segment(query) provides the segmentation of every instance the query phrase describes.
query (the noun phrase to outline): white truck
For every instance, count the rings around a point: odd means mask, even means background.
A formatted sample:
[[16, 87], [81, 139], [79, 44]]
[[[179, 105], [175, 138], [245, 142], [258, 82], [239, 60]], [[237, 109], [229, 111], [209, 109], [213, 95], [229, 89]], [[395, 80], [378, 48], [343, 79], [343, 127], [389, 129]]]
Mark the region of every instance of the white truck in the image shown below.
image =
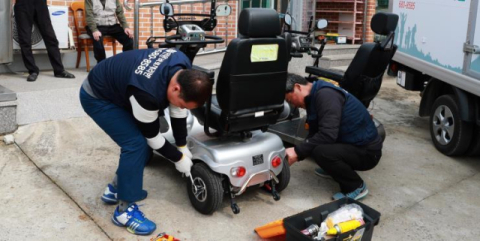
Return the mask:
[[400, 18], [395, 37], [398, 49], [390, 65], [389, 74], [397, 75], [397, 84], [408, 90], [421, 91], [421, 98], [419, 116], [430, 116], [430, 131], [433, 143], [438, 150], [448, 156], [461, 155], [476, 156], [480, 155], [480, 27], [479, 0], [390, 0], [389, 11], [398, 14]]

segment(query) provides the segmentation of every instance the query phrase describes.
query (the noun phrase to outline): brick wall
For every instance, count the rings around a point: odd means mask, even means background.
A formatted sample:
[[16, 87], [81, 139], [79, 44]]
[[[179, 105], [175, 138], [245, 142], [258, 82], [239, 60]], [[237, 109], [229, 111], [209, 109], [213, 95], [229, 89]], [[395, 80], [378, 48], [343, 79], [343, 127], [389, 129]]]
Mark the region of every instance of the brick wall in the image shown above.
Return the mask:
[[371, 20], [373, 16], [376, 12], [376, 0], [368, 0], [367, 7], [367, 20], [366, 37], [366, 41], [369, 42], [373, 42], [374, 38], [374, 34], [370, 27], [371, 23]]
[[[216, 29], [216, 35], [225, 38], [227, 30], [228, 32], [228, 39], [229, 41], [236, 37], [237, 5], [237, 1], [228, 1], [228, 3], [232, 8], [232, 14], [227, 17], [217, 17], [218, 21]], [[145, 42], [151, 34], [150, 31], [151, 8], [141, 8], [139, 12], [139, 48], [146, 48]], [[208, 1], [205, 5], [201, 4], [185, 4], [181, 5], [181, 11], [179, 6], [175, 5], [174, 7], [176, 12], [186, 12], [205, 13], [209, 13], [210, 9], [210, 2]], [[153, 36], [164, 36], [163, 21], [164, 17], [160, 14], [158, 5], [153, 8], [154, 17]], [[58, 6], [68, 6], [76, 0], [47, 0], [47, 4]], [[133, 10], [124, 9], [125, 15], [131, 29], [133, 30], [134, 26], [134, 15]], [[69, 25], [74, 33], [74, 39], [77, 47], [77, 40], [72, 12], [69, 13]], [[142, 0], [140, 2], [158, 2], [161, 0]], [[112, 50], [110, 44], [106, 44], [106, 50], [108, 51]], [[121, 45], [117, 42], [117, 49], [121, 49]], [[226, 44], [218, 44], [217, 48], [224, 46]], [[130, 5], [133, 9], [133, 0], [128, 1], [132, 4]], [[218, 1], [217, 4], [223, 4], [223, 1]], [[212, 45], [207, 48], [212, 48], [215, 46]], [[174, 34], [174, 31], [173, 31], [168, 34]], [[123, 0], [121, 0], [121, 1], [123, 5]]]
[[[328, 2], [328, 0], [324, 0], [320, 1], [317, 0], [317, 7], [316, 5], [317, 12], [316, 19], [324, 18], [330, 21], [339, 21], [340, 14], [355, 14], [350, 12], [354, 10], [354, 2], [349, 0], [345, 0], [345, 2]], [[366, 36], [366, 42], [373, 42], [373, 33], [370, 28], [370, 21], [372, 17], [375, 13], [376, 0], [363, 0], [356, 4], [356, 22], [360, 22], [363, 23], [365, 16], [367, 21]], [[363, 24], [356, 24], [355, 27], [355, 38], [363, 39]], [[338, 23], [329, 22], [328, 27], [323, 31], [335, 33], [338, 33]], [[348, 13], [330, 12], [318, 12], [319, 10], [342, 11], [349, 11]], [[367, 16], [364, 15], [365, 5], [367, 8]], [[362, 40], [356, 40], [359, 44]]]
[[[304, 0], [303, 7], [303, 12], [302, 17], [303, 15], [302, 23], [302, 27], [301, 31], [305, 31], [306, 33], [309, 29], [308, 28], [308, 23], [310, 19], [310, 17], [314, 15], [315, 13], [314, 9], [313, 8], [314, 4], [314, 0]], [[314, 24], [313, 22], [312, 24]]]

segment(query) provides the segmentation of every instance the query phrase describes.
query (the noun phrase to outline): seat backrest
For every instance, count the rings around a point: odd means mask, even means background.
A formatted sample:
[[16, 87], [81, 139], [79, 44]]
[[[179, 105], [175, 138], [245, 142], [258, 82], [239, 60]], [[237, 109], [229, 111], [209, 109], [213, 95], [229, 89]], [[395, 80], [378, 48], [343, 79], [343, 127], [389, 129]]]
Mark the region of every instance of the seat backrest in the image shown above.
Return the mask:
[[248, 8], [240, 12], [239, 22], [239, 37], [231, 41], [227, 48], [218, 77], [216, 90], [218, 103], [222, 112], [221, 122], [230, 129], [226, 132], [256, 129], [273, 124], [282, 110], [283, 106], [288, 64], [287, 48], [285, 39], [278, 37], [281, 33], [280, 21], [277, 13], [274, 9]]
[[72, 2], [70, 6], [71, 10], [73, 11], [73, 15], [76, 33], [78, 38], [81, 34], [85, 32], [86, 23], [85, 12], [84, 1], [80, 1], [78, 2]]
[[377, 34], [387, 36], [382, 42], [366, 43], [361, 45], [348, 68], [341, 83], [341, 87], [347, 90], [355, 96], [367, 107], [371, 101], [377, 94], [381, 86], [384, 73], [390, 61], [396, 52], [397, 46], [393, 44], [394, 38], [394, 34], [398, 21], [398, 15], [390, 13], [385, 13], [381, 12], [374, 15], [371, 22], [371, 29]]

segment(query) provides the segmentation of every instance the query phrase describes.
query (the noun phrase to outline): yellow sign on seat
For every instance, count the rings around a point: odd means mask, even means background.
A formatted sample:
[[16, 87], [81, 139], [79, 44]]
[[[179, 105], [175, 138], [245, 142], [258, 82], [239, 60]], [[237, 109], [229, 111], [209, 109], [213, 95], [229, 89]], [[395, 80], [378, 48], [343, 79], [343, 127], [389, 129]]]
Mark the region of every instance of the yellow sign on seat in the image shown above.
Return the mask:
[[277, 44], [269, 44], [265, 45], [252, 45], [251, 56], [251, 62], [263, 62], [276, 61], [278, 58], [278, 53], [279, 45]]

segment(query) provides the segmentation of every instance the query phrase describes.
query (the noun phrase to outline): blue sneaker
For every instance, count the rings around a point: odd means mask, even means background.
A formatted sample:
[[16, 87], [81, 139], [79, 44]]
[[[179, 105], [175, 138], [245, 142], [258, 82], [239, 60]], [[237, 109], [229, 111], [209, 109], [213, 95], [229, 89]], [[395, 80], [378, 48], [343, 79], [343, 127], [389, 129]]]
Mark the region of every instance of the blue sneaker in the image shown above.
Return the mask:
[[[111, 184], [108, 184], [103, 194], [102, 195], [101, 200], [105, 203], [111, 205], [116, 204], [118, 203], [117, 192], [116, 188]], [[140, 201], [144, 199], [148, 196], [148, 192], [144, 190], [142, 190], [143, 196], [137, 201]]]
[[132, 203], [127, 210], [121, 213], [120, 214], [118, 205], [112, 217], [112, 222], [116, 225], [120, 227], [127, 227], [127, 229], [130, 233], [138, 235], [149, 235], [154, 232], [156, 228], [156, 224], [145, 217], [145, 215], [141, 212], [136, 204]]
[[321, 168], [316, 168], [315, 170], [315, 174], [318, 176], [329, 179], [332, 179], [331, 175], [330, 175]]
[[110, 205], [117, 204], [118, 202], [117, 195], [117, 191], [115, 187], [111, 184], [108, 184], [102, 196], [101, 195], [101, 200], [105, 203]]
[[355, 200], [359, 200], [363, 198], [368, 194], [368, 190], [366, 185], [364, 182], [361, 187], [358, 188], [352, 192], [345, 194], [344, 194], [340, 192], [333, 195], [332, 198], [333, 200], [337, 200], [341, 199], [345, 197], [348, 197]]

